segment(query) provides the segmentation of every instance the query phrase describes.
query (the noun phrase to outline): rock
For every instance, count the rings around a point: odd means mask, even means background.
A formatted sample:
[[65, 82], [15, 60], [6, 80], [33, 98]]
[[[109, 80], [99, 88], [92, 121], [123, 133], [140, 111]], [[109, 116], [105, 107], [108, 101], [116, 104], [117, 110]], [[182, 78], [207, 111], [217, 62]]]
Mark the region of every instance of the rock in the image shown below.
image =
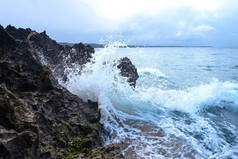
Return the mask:
[[8, 34], [12, 36], [14, 39], [24, 41], [22, 40], [26, 40], [27, 37], [30, 32], [32, 32], [32, 30], [28, 28], [29, 29], [24, 29], [22, 28], [16, 29], [14, 26], [8, 25], [5, 30]]
[[13, 48], [16, 47], [16, 43], [14, 39], [8, 35], [8, 34], [0, 24], [0, 38], [1, 36], [0, 41], [0, 47], [1, 49], [5, 48], [5, 49], [9, 48]]
[[1, 147], [4, 152], [0, 154], [0, 158], [30, 158], [34, 155], [37, 159], [39, 154], [38, 149], [39, 142], [37, 133], [39, 133], [35, 124], [36, 122], [36, 116], [31, 112], [29, 108], [24, 101], [19, 98], [5, 87], [1, 85], [0, 86], [0, 142]]
[[56, 41], [51, 39], [46, 33], [45, 31], [41, 33], [37, 33], [37, 32], [30, 29], [24, 29], [20, 28], [18, 29], [10, 25], [6, 27], [6, 32], [14, 38], [21, 41], [26, 41], [30, 44], [31, 48], [33, 48], [39, 52], [40, 54], [35, 53], [35, 56], [39, 61], [42, 55], [46, 61], [47, 66], [54, 70], [54, 75], [60, 78], [64, 79], [65, 82], [67, 79], [67, 73], [65, 70], [65, 66], [69, 67], [67, 68], [72, 68], [75, 64], [83, 68], [83, 65], [90, 61], [94, 52], [94, 49], [90, 46], [89, 45], [85, 46], [85, 45], [81, 43], [73, 45], [73, 47], [59, 45]]
[[[30, 29], [26, 29], [20, 28], [18, 29], [10, 25], [5, 29], [8, 34], [19, 41], [26, 41], [30, 42], [30, 46], [36, 50], [35, 56], [40, 62], [42, 54], [46, 62], [47, 66], [53, 70], [54, 76], [60, 79], [65, 82], [68, 80], [68, 74], [65, 68], [73, 68], [76, 64], [80, 71], [86, 63], [90, 62], [91, 58], [94, 53], [94, 48], [89, 45], [85, 46], [85, 45], [81, 43], [75, 44], [71, 47], [66, 45], [65, 46], [59, 45], [56, 41], [51, 39], [46, 33], [47, 32], [38, 33]], [[129, 82], [131, 86], [136, 87], [136, 81], [139, 77], [137, 71], [135, 67], [131, 62], [129, 58], [125, 57], [119, 61], [118, 67], [121, 71], [121, 75], [128, 78], [128, 82]], [[41, 54], [37, 54], [38, 51]]]
[[70, 63], [76, 63], [76, 61], [79, 65], [83, 65], [90, 61], [90, 60], [92, 57], [92, 53], [94, 53], [94, 49], [90, 46], [88, 45], [86, 46], [81, 43], [73, 45], [73, 51], [70, 55], [71, 58]]
[[133, 65], [129, 58], [125, 57], [123, 59], [122, 57], [119, 61], [119, 64], [117, 66], [118, 70], [119, 68], [120, 70], [121, 75], [128, 78], [128, 81], [131, 86], [135, 87], [136, 85], [136, 81], [139, 77], [139, 75], [138, 75], [136, 67]]
[[[90, 156], [94, 149], [102, 147], [101, 134], [104, 127], [99, 123], [100, 115], [97, 103], [90, 102], [90, 103], [83, 102], [80, 98], [72, 94], [67, 90], [59, 85], [52, 75], [51, 70], [41, 64], [35, 56], [41, 50], [45, 50], [48, 54], [52, 53], [52, 57], [58, 53], [56, 50], [61, 48], [58, 44], [50, 40], [44, 32], [39, 34], [32, 35], [27, 41], [27, 34], [22, 30], [16, 31], [13, 27], [9, 27], [6, 30], [0, 26], [0, 60], [0, 158], [15, 159], [46, 159], [51, 158], [55, 159], [68, 158], [76, 158], [82, 154], [86, 157]], [[50, 48], [53, 48], [53, 52], [46, 51]], [[49, 41], [49, 45], [43, 41]], [[29, 33], [33, 32], [29, 29]], [[109, 153], [113, 153], [112, 149]], [[103, 151], [101, 153], [107, 153]]]
[[0, 134], [1, 136], [5, 136], [5, 139], [2, 139], [0, 140], [1, 144], [2, 145], [5, 152], [6, 153], [2, 155], [2, 157], [0, 153], [0, 158], [18, 158], [31, 158], [34, 156], [35, 158], [39, 158], [38, 153], [38, 135], [31, 131], [24, 131], [20, 133], [19, 133], [12, 131], [7, 131], [1, 130]]
[[91, 159], [124, 159], [124, 157], [121, 152], [123, 150], [123, 146], [120, 144], [112, 144], [108, 145], [104, 147], [100, 147], [92, 150], [92, 152], [90, 156], [86, 156], [82, 154], [77, 158], [80, 159], [86, 159], [84, 158]]

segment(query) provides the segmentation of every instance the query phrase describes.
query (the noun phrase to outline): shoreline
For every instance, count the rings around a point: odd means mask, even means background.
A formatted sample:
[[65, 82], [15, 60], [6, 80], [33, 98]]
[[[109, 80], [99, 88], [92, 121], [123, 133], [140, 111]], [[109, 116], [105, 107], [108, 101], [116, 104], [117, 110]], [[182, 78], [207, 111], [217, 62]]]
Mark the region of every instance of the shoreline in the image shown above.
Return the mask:
[[[67, 46], [63, 47], [59, 45], [47, 36], [46, 32], [38, 33], [29, 29], [16, 28], [12, 26], [4, 28], [0, 25], [0, 107], [0, 158], [16, 159], [21, 158], [23, 159], [28, 158], [45, 159], [50, 158], [57, 159], [64, 158], [68, 159], [79, 158], [124, 158], [121, 152], [121, 144], [111, 144], [103, 147], [102, 136], [107, 134], [100, 122], [100, 110], [98, 110], [98, 103], [88, 101], [84, 102], [78, 97], [72, 94], [66, 89], [59, 85], [54, 76], [65, 76], [64, 71], [62, 67], [55, 72], [53, 76], [49, 66], [55, 67], [58, 63], [60, 66], [64, 56], [60, 56], [59, 52], [63, 51], [70, 56], [71, 50], [76, 50], [76, 56], [67, 62], [76, 62], [81, 65], [90, 61], [90, 54], [94, 52], [93, 49], [80, 43], [71, 47]], [[40, 55], [44, 55], [48, 60], [48, 67], [41, 64], [40, 59]], [[121, 61], [121, 65], [118, 69], [121, 67], [131, 70], [136, 68], [125, 66], [129, 59]], [[138, 77], [134, 77], [135, 79], [129, 78], [128, 72], [121, 72], [121, 74], [128, 77], [128, 81], [133, 83]], [[78, 60], [74, 61], [76, 57]]]

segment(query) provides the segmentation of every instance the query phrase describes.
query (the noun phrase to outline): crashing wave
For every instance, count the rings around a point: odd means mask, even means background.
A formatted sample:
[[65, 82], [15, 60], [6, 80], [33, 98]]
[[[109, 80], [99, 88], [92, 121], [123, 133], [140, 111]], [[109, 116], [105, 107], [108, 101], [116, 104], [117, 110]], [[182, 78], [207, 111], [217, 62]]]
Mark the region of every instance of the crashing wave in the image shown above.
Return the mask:
[[[120, 45], [116, 44], [112, 44], [102, 49], [97, 50], [93, 56], [92, 62], [86, 64], [81, 74], [75, 74], [73, 70], [69, 71], [69, 81], [63, 84], [72, 92], [85, 100], [97, 101], [101, 110], [101, 122], [110, 135], [105, 138], [105, 144], [113, 143], [122, 143], [125, 147], [123, 152], [126, 158], [225, 158], [228, 156], [237, 156], [238, 150], [237, 127], [237, 123], [231, 120], [238, 120], [238, 84], [230, 82], [221, 82], [215, 79], [209, 83], [199, 85], [187, 88], [180, 88], [176, 83], [172, 82], [166, 74], [155, 68], [138, 68], [139, 78], [135, 89], [132, 88], [120, 74], [120, 72], [115, 66], [115, 62], [124, 57], [126, 53], [120, 50]], [[230, 120], [228, 116], [234, 116]]]

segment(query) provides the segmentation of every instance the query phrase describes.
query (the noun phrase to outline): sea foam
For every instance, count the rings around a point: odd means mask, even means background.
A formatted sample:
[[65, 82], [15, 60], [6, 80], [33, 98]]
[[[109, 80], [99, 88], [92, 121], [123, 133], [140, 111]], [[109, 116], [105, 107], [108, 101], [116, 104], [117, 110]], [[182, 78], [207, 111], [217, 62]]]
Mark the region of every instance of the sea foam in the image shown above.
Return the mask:
[[127, 55], [124, 50], [120, 55], [120, 43], [115, 43], [95, 52], [92, 62], [86, 64], [80, 75], [77, 69], [68, 71], [69, 82], [61, 84], [68, 88], [71, 92], [79, 96], [85, 101], [90, 100], [98, 102], [102, 115], [101, 122], [110, 135], [105, 137], [105, 144], [109, 144], [115, 142], [120, 143], [122, 142], [127, 145], [123, 152], [126, 158], [223, 158], [237, 156], [238, 150], [237, 127], [224, 117], [224, 112], [233, 113], [236, 119], [238, 108], [238, 83], [228, 82], [222, 82], [217, 79], [214, 79], [207, 83], [185, 88], [180, 86], [174, 82], [172, 82], [168, 76], [157, 68], [151, 67], [138, 67], [139, 78], [135, 89], [129, 86], [126, 79], [120, 76], [119, 70], [115, 67], [119, 59]]

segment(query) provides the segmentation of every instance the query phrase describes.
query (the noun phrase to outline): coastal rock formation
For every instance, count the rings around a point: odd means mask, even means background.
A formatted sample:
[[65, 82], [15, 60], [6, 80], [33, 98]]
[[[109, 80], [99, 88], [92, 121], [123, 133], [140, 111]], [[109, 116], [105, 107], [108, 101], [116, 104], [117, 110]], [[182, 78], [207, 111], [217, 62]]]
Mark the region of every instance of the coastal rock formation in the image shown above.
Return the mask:
[[73, 47], [59, 45], [56, 41], [51, 39], [46, 33], [45, 31], [41, 33], [38, 33], [28, 28], [26, 29], [18, 28], [18, 29], [10, 25], [5, 29], [8, 34], [18, 41], [25, 41], [29, 43], [31, 48], [35, 50], [36, 50], [35, 57], [39, 59], [38, 60], [42, 61], [42, 56], [44, 59], [44, 63], [53, 70], [54, 70], [54, 75], [59, 78], [63, 78], [65, 82], [67, 79], [67, 72], [65, 71], [66, 65], [68, 69], [69, 68], [73, 67], [75, 65], [82, 68], [84, 64], [85, 64], [90, 61], [94, 52], [94, 49], [90, 46], [88, 45], [86, 46], [81, 43], [73, 45]]
[[129, 58], [125, 57], [123, 59], [122, 57], [119, 61], [119, 65], [118, 63], [117, 68], [119, 68], [121, 72], [120, 72], [122, 76], [127, 77], [128, 79], [129, 84], [134, 87], [136, 86], [136, 81], [139, 77], [139, 75], [138, 75], [136, 67], [133, 65]]
[[[49, 57], [53, 64], [59, 62], [63, 56], [58, 56], [55, 54], [68, 49], [59, 45], [48, 37], [44, 32], [39, 34], [34, 32], [29, 29], [19, 29], [9, 26], [5, 29], [0, 25], [0, 159], [26, 159], [30, 158], [34, 159], [63, 158], [93, 158], [91, 156], [97, 153], [98, 158], [123, 158], [120, 151], [120, 146], [116, 145], [112, 145], [108, 147], [103, 148], [100, 136], [103, 131], [103, 126], [99, 123], [100, 115], [97, 103], [85, 103], [78, 97], [72, 94], [67, 90], [59, 85], [53, 76], [50, 69], [41, 65], [36, 56], [41, 52]], [[89, 50], [91, 48], [86, 48], [79, 44], [73, 47], [77, 53], [82, 49]], [[84, 54], [92, 53], [92, 50]], [[82, 54], [74, 58], [80, 58]], [[79, 62], [85, 62], [82, 58]], [[32, 36], [28, 36], [31, 32]]]
[[[41, 57], [43, 57], [47, 66], [53, 70], [54, 76], [67, 82], [67, 76], [68, 74], [65, 68], [73, 68], [76, 64], [80, 71], [86, 63], [90, 62], [94, 53], [94, 48], [89, 45], [85, 45], [81, 43], [75, 44], [71, 47], [66, 45], [59, 45], [56, 41], [51, 39], [46, 33], [47, 32], [38, 33], [34, 31], [29, 28], [25, 29], [21, 28], [15, 28], [14, 26], [8, 25], [5, 30], [8, 34], [18, 41], [25, 41], [29, 43], [31, 48], [35, 50], [35, 56], [38, 60], [42, 61]], [[121, 71], [121, 75], [128, 78], [129, 84], [134, 87], [136, 86], [136, 81], [139, 77], [137, 71], [137, 70], [128, 57], [124, 57], [119, 61], [119, 65], [117, 66]]]

